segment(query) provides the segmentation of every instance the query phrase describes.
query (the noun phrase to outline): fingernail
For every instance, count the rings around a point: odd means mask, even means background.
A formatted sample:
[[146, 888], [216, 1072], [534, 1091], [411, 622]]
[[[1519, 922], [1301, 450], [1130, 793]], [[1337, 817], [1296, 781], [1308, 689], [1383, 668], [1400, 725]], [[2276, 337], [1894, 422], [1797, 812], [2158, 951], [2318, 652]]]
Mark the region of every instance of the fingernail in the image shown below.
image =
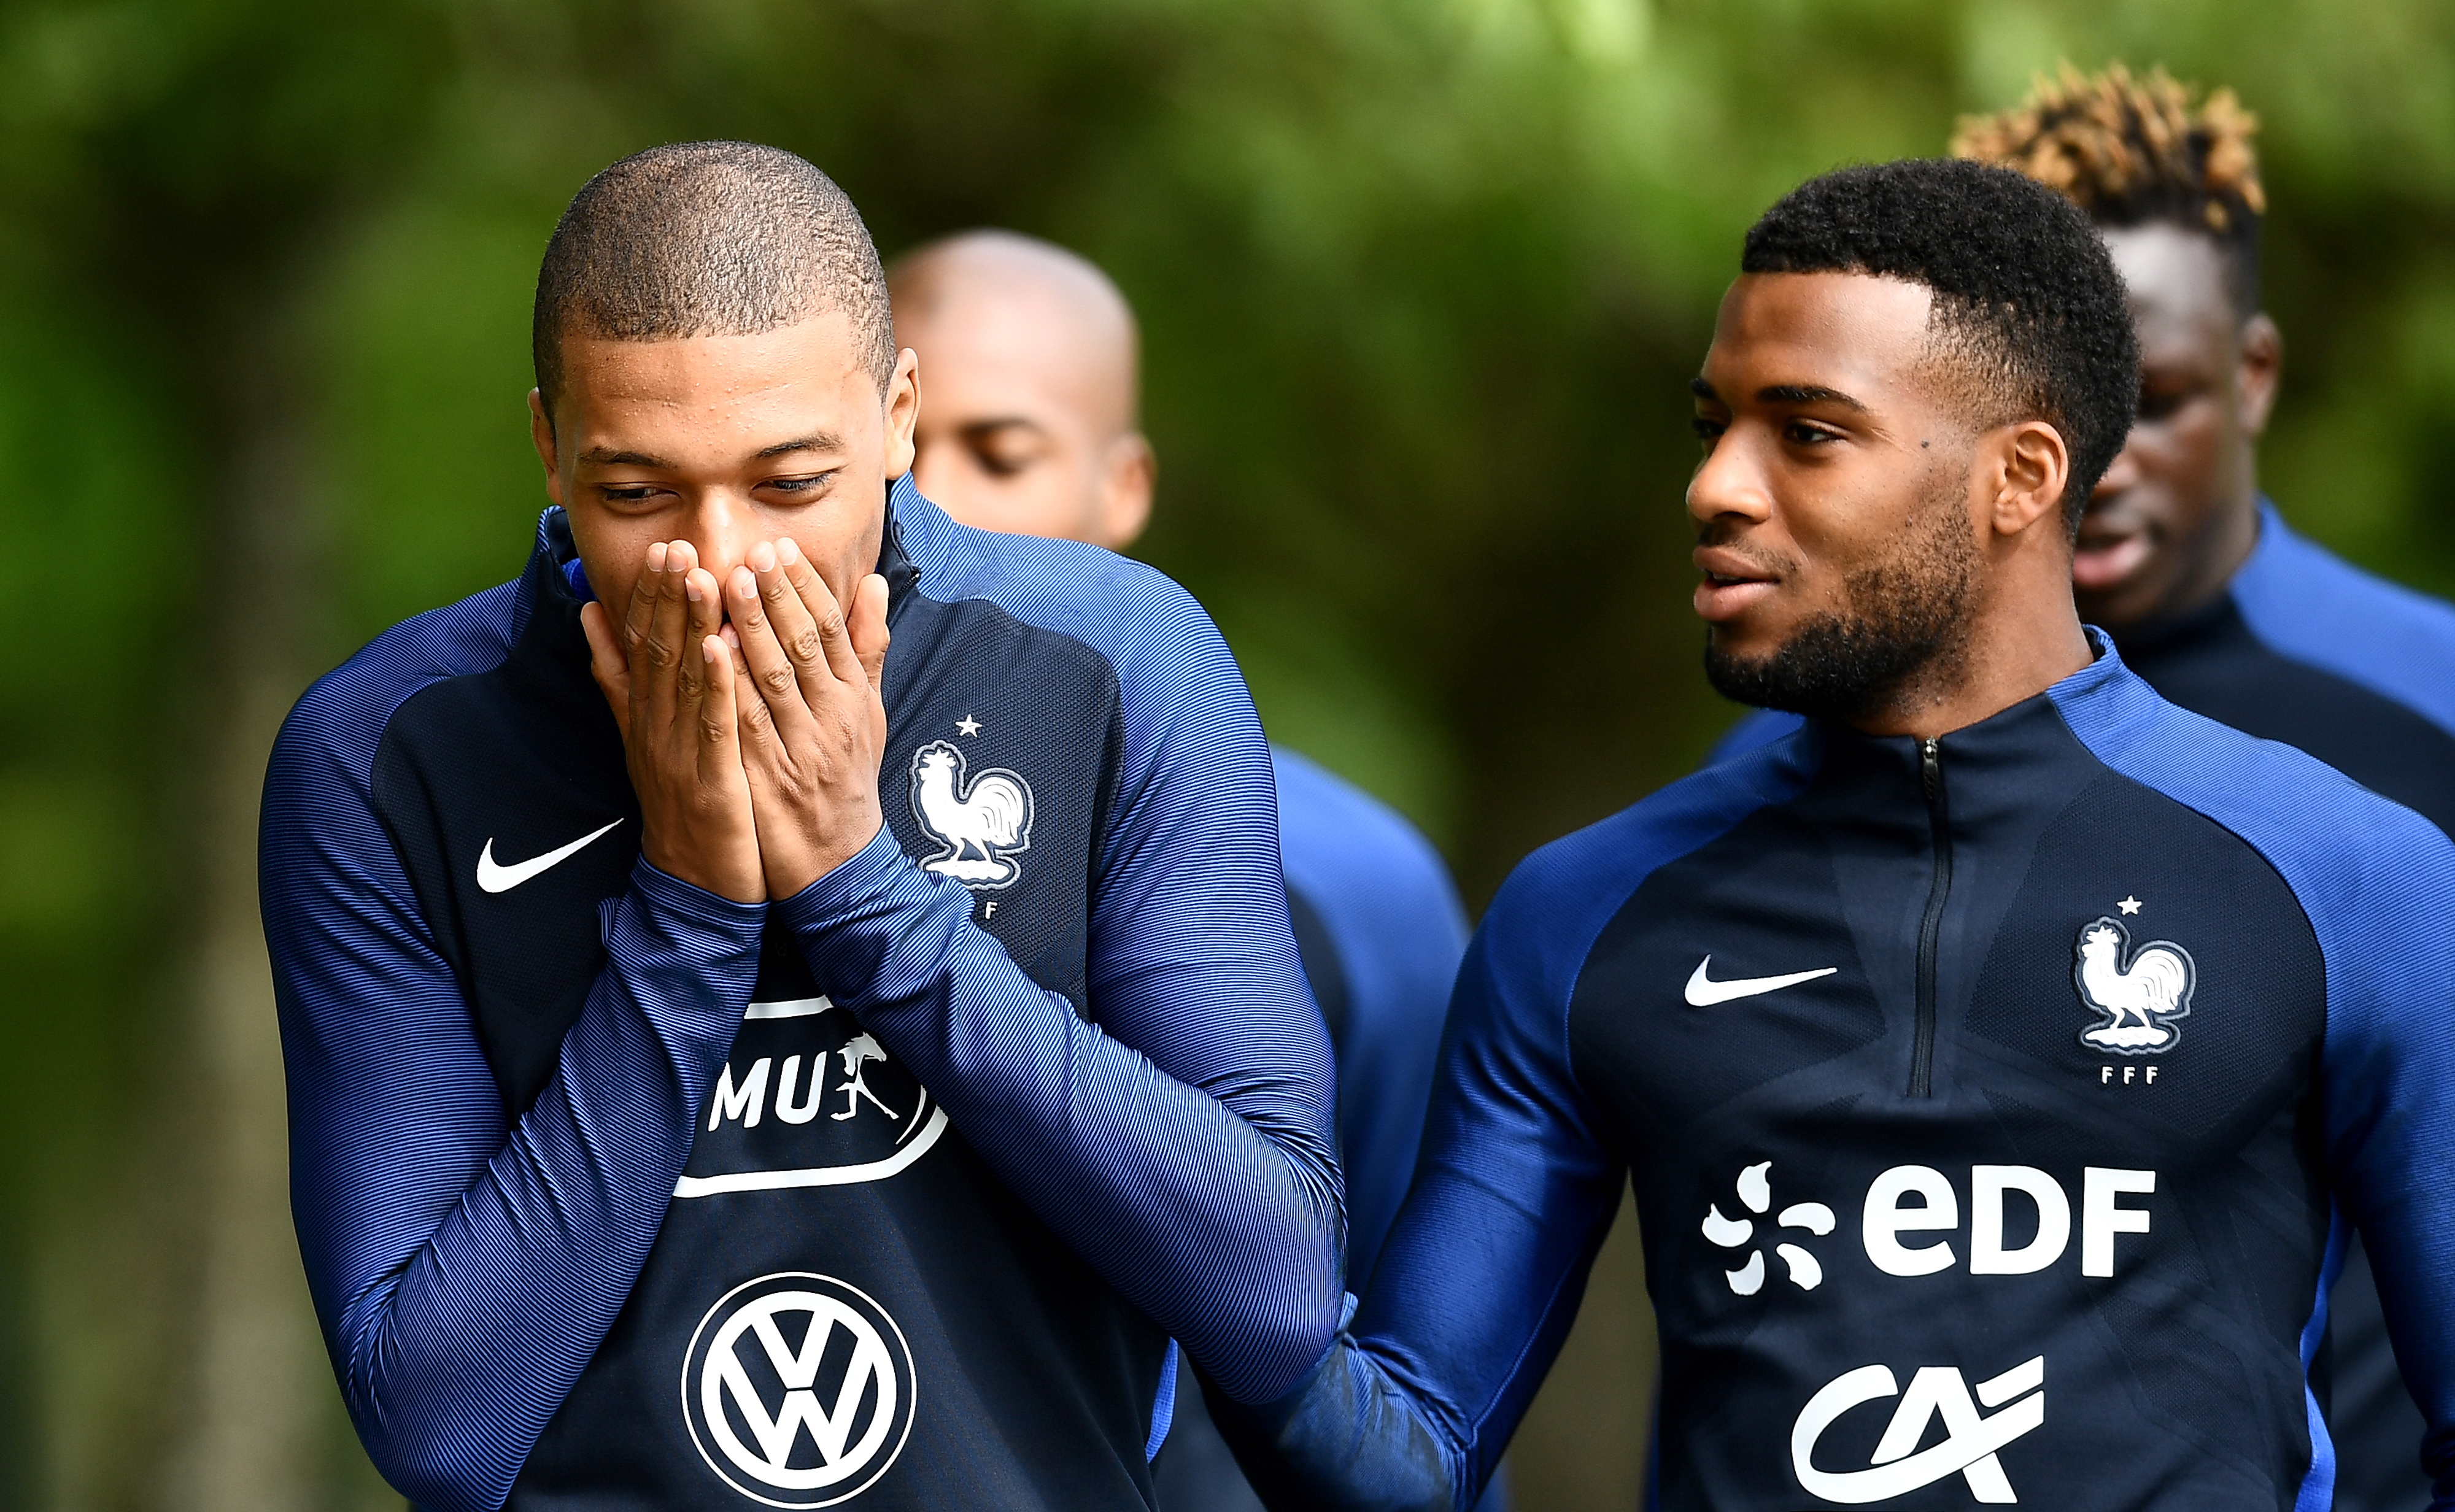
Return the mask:
[[696, 603], [701, 601], [701, 591], [695, 578], [685, 577], [683, 586], [686, 596], [691, 602]]
[[701, 650], [703, 661], [712, 666], [720, 660], [722, 650], [711, 639], [702, 642]]
[[775, 550], [780, 560], [789, 564], [799, 559], [800, 554], [794, 541], [788, 536], [777, 541]]
[[650, 573], [662, 572], [667, 554], [666, 543], [657, 542], [650, 545], [647, 554], [647, 565]]
[[757, 595], [756, 580], [750, 570], [738, 567], [732, 575], [733, 592], [743, 600], [754, 599]]
[[764, 541], [754, 545], [749, 554], [749, 566], [760, 574], [775, 570], [778, 560], [777, 551]]

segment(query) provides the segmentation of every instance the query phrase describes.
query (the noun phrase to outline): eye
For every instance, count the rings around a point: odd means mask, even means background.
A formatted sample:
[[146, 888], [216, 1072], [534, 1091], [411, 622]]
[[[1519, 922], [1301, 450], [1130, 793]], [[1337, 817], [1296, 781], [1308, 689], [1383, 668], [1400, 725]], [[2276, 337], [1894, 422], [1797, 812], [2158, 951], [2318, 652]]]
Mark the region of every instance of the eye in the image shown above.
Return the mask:
[[602, 497], [610, 504], [638, 504], [647, 502], [660, 491], [652, 485], [639, 484], [635, 485], [606, 485], [601, 488]]
[[1840, 433], [1819, 424], [1802, 419], [1793, 419], [1785, 424], [1783, 431], [1784, 439], [1795, 446], [1812, 447], [1842, 439]]
[[2138, 404], [2137, 418], [2153, 422], [2170, 417], [2181, 410], [2195, 394], [2195, 391], [2187, 389], [2142, 389]]
[[812, 494], [823, 491], [838, 474], [833, 470], [819, 474], [771, 479], [762, 486], [772, 491], [793, 496]]
[[1728, 421], [1699, 413], [1692, 418], [1692, 425], [1699, 441], [1709, 450], [1728, 429]]

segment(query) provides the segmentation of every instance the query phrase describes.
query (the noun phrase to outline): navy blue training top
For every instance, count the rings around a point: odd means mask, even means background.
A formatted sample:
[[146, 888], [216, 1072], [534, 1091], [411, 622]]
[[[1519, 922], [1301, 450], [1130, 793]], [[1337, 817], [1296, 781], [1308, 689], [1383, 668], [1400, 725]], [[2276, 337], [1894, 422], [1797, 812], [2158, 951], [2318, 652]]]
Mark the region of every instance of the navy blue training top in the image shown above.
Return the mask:
[[[2271, 502], [2262, 499], [2256, 548], [2215, 601], [2185, 615], [2120, 632], [2114, 638], [2128, 665], [2168, 700], [2247, 733], [2296, 746], [2455, 834], [2455, 608], [2361, 571], [2289, 530]], [[2320, 1381], [2340, 1457], [2337, 1505], [2341, 1512], [2412, 1512], [2427, 1503], [2430, 1486], [2419, 1466], [2423, 1419], [2400, 1377], [2365, 1253], [2356, 1240], [2333, 1299], [2333, 1326]], [[1800, 722], [1795, 716], [1761, 711], [1739, 722], [1708, 760], [1717, 760], [1784, 736]]]
[[1495, 898], [1463, 966], [1418, 1177], [1354, 1326], [1296, 1395], [1229, 1415], [1282, 1508], [1464, 1506], [1505, 1445], [1567, 1331], [1624, 1180], [1633, 1179], [1663, 1347], [1660, 1499], [1674, 1512], [1789, 1512], [1807, 1504], [1937, 1507], [2002, 1502], [2166, 1512], [2326, 1508], [2334, 1464], [2309, 1379], [2348, 1227], [2365, 1236], [2404, 1366], [2431, 1421], [2440, 1508], [2455, 1506], [2455, 844], [2425, 820], [2286, 746], [2255, 740], [2161, 700], [2098, 636], [2099, 659], [2044, 694], [1937, 741], [1874, 737], [1820, 724], [1693, 776], [1528, 859]]
[[[1330, 1029], [1339, 1075], [1338, 1128], [1349, 1214], [1349, 1285], [1361, 1291], [1412, 1177], [1440, 1036], [1468, 929], [1446, 868], [1430, 843], [1396, 812], [1305, 757], [1274, 746], [1282, 852], [1292, 920], [1305, 974]], [[1165, 1512], [1259, 1512], [1259, 1504], [1196, 1393], [1181, 1393], [1167, 1442], [1153, 1468]], [[1483, 1501], [1484, 1512], [1503, 1512], [1508, 1500], [1497, 1485]]]
[[567, 524], [550, 510], [520, 579], [403, 624], [314, 685], [283, 727], [266, 786], [261, 881], [291, 1093], [294, 1209], [309, 1279], [345, 1400], [373, 1460], [394, 1484], [426, 1507], [1146, 1507], [1173, 1380], [1172, 1336], [1230, 1394], [1273, 1397], [1318, 1358], [1338, 1318], [1340, 1221], [1329, 1041], [1302, 981], [1279, 872], [1269, 756], [1234, 664], [1204, 614], [1160, 574], [1087, 547], [984, 534], [955, 525], [900, 480], [880, 566], [891, 584], [883, 831], [869, 847], [793, 898], [749, 906], [710, 896], [647, 865], [616, 725], [589, 676]]
[[1283, 861], [1304, 968], [1331, 1031], [1340, 1079], [1338, 1123], [1348, 1212], [1349, 1287], [1361, 1291], [1413, 1175], [1438, 1043], [1469, 928], [1445, 866], [1424, 836], [1387, 806], [1298, 754], [1274, 747]]

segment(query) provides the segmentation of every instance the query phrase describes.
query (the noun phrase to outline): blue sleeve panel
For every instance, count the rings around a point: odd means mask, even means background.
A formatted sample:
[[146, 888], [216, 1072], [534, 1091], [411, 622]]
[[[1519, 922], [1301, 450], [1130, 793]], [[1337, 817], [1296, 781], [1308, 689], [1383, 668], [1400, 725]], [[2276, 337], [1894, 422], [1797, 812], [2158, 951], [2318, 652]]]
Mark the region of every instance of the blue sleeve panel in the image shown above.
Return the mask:
[[1747, 714], [1722, 736], [1709, 752], [1701, 765], [1709, 767], [1754, 751], [1786, 737], [1802, 728], [1805, 722], [1802, 716], [1787, 712], [1757, 708]]
[[2289, 530], [2272, 503], [2262, 500], [2260, 543], [2231, 583], [2230, 593], [2254, 635], [2281, 655], [2321, 669], [2413, 710], [2450, 734], [2455, 734], [2455, 607], [2363, 572]]
[[1367, 1302], [1328, 1357], [1287, 1400], [1238, 1413], [1230, 1434], [1257, 1452], [1240, 1456], [1274, 1509], [1432, 1512], [1472, 1506], [1574, 1320], [1592, 1262], [1615, 1214], [1627, 1168], [1603, 1139], [1571, 1065], [1568, 1007], [1585, 958], [1602, 931], [1650, 874], [1802, 787], [1818, 753], [1795, 740], [1695, 774], [1600, 824], [1543, 848], [1519, 866], [1495, 899], [1467, 954], [1451, 1010], [1414, 1187], [1390, 1237]]
[[1414, 1172], [1441, 1033], [1469, 930], [1445, 865], [1425, 837], [1391, 809], [1293, 752], [1272, 751], [1279, 802], [1282, 857], [1288, 885], [1312, 907], [1329, 936], [1346, 988], [1347, 1010], [1337, 1043], [1340, 1092], [1338, 1119], [1347, 1200], [1349, 1285], [1362, 1293]]
[[694, 1111], [706, 1097], [751, 997], [764, 907], [727, 902], [639, 863], [627, 892], [603, 906], [607, 963], [561, 1047], [557, 1075], [530, 1110], [510, 1119], [458, 986], [421, 916], [407, 875], [373, 806], [371, 771], [382, 730], [399, 705], [424, 686], [500, 662], [517, 630], [518, 605], [509, 585], [400, 626], [316, 685], [288, 719], [273, 753], [263, 810], [261, 891], [289, 1078], [295, 1220], [307, 1272], [348, 1408], [377, 1468], [411, 1498], [436, 1508], [495, 1508], [506, 1498], [525, 1458], [602, 1340], [644, 1261], [687, 1154]]
[[1090, 922], [1088, 989], [1096, 1023], [1029, 979], [974, 917], [970, 893], [914, 865], [889, 835], [778, 909], [798, 935], [815, 978], [918, 1074], [1001, 1178], [1107, 1280], [1170, 1334], [1227, 1393], [1257, 1401], [1282, 1395], [1324, 1351], [1337, 1323], [1343, 1220], [1333, 1131], [1335, 1082], [1328, 1036], [1302, 978], [1280, 876], [1270, 758], [1247, 690], [1223, 640], [1189, 595], [1154, 571], [1085, 547], [1002, 538], [994, 555], [935, 511], [905, 506], [899, 493], [898, 517], [932, 598], [985, 597], [1022, 620], [1086, 643], [1115, 668], [1124, 710], [1123, 776], [1106, 834]]
[[[2142, 684], [2120, 678], [2093, 680], [2056, 696], [2066, 721], [2105, 764], [2222, 824], [2260, 851], [2298, 896], [2324, 954], [2328, 1015], [2320, 1071], [2324, 1154], [2341, 1206], [2367, 1244], [2402, 1370], [2429, 1424], [2424, 1465], [2436, 1483], [2436, 1512], [2455, 1512], [2455, 843], [2427, 822], [2288, 747], [2256, 740], [2160, 701]], [[2303, 1502], [2324, 1506], [2324, 1486], [2305, 1486]], [[2313, 1404], [2314, 1441], [2326, 1442]]]

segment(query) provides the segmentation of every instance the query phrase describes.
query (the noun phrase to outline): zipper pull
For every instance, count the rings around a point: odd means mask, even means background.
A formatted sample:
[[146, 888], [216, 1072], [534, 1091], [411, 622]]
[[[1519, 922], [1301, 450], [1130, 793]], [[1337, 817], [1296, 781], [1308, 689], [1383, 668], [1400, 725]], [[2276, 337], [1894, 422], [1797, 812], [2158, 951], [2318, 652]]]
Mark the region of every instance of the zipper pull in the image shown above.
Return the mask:
[[1919, 743], [1921, 765], [1921, 783], [1925, 797], [1931, 803], [1938, 801], [1941, 792], [1940, 755], [1938, 738], [1925, 736]]

